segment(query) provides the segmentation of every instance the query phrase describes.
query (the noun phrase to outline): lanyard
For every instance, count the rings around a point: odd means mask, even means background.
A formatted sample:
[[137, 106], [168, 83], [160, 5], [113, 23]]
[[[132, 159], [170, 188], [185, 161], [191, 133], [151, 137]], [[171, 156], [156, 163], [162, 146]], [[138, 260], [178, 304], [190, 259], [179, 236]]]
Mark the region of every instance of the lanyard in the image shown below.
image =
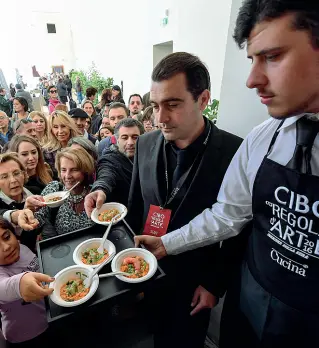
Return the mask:
[[207, 135], [202, 145], [202, 147], [198, 152], [192, 164], [189, 168], [180, 178], [176, 184], [175, 188], [173, 188], [170, 195], [169, 195], [168, 191], [169, 189], [168, 168], [166, 151], [165, 142], [164, 143], [164, 150], [163, 148], [164, 156], [165, 176], [167, 192], [165, 201], [164, 205], [160, 204], [162, 209], [164, 208], [172, 202], [175, 197], [182, 186], [183, 186], [187, 179], [190, 173], [198, 159], [201, 154], [205, 151], [212, 127], [210, 123], [209, 124], [209, 130]]

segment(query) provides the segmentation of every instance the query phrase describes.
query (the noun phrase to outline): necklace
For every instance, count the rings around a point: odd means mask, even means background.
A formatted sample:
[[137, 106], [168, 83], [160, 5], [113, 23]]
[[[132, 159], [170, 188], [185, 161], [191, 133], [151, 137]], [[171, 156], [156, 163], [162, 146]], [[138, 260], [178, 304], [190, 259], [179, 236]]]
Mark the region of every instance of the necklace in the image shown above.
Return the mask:
[[72, 195], [71, 192], [67, 200], [71, 203], [76, 204], [80, 203], [85, 197], [88, 193], [88, 189], [86, 188], [84, 188], [81, 194], [77, 195]]

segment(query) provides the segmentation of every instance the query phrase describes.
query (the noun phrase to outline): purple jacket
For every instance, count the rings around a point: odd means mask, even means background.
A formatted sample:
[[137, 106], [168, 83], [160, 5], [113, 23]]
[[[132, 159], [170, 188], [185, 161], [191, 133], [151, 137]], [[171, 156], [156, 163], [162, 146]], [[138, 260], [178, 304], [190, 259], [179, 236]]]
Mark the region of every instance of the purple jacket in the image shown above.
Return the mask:
[[20, 257], [18, 261], [11, 265], [4, 266], [0, 266], [0, 309], [2, 325], [2, 331], [6, 340], [12, 343], [18, 343], [33, 339], [44, 332], [48, 326], [45, 308], [43, 300], [26, 304], [23, 304], [20, 293], [20, 281], [23, 275], [27, 272], [39, 272], [39, 267], [38, 260], [35, 254], [22, 244], [20, 246]]

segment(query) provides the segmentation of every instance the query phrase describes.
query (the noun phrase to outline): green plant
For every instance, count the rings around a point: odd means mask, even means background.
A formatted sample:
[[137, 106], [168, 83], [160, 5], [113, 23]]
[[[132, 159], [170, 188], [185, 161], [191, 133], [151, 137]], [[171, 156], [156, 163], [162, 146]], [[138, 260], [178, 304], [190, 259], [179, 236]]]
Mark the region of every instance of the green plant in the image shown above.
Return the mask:
[[113, 78], [107, 77], [109, 78], [104, 78], [96, 67], [93, 61], [92, 64], [87, 71], [82, 70], [78, 71], [74, 70], [71, 70], [69, 74], [73, 84], [74, 86], [76, 79], [76, 77], [79, 76], [84, 93], [85, 91], [88, 87], [94, 87], [98, 90], [98, 94], [101, 94], [102, 92], [105, 88], [111, 88], [113, 85]]
[[216, 120], [218, 115], [219, 101], [215, 99], [213, 99], [211, 103], [207, 105], [207, 106], [203, 112], [203, 115], [207, 117], [208, 119], [212, 120]]

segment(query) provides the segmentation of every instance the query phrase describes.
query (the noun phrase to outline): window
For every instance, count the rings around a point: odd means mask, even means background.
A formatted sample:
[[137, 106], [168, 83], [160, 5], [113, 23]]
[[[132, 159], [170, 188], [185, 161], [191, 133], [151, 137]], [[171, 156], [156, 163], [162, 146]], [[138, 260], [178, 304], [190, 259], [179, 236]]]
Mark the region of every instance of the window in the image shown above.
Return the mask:
[[55, 24], [51, 24], [47, 23], [47, 29], [48, 33], [56, 33], [56, 28]]

